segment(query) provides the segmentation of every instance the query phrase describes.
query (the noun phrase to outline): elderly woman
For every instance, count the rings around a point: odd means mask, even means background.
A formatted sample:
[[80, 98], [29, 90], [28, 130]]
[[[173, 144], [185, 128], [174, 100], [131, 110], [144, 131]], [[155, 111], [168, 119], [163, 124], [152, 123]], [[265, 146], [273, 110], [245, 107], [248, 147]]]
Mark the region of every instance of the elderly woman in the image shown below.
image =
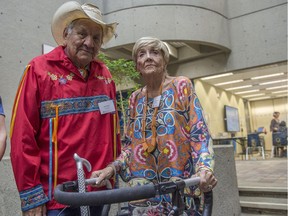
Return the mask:
[[270, 132], [277, 132], [279, 128], [280, 121], [279, 116], [280, 118], [280, 112], [276, 111], [273, 113], [273, 118], [270, 123]]
[[[101, 12], [96, 5], [88, 4], [82, 5], [75, 1], [68, 1], [61, 5], [54, 14], [51, 27], [53, 36], [59, 46], [50, 52], [32, 59], [26, 68], [16, 96], [11, 123], [11, 160], [15, 178], [21, 201], [21, 207], [24, 216], [30, 216], [80, 215], [79, 209], [74, 209], [56, 202], [53, 192], [56, 185], [68, 181], [77, 179], [76, 165], [73, 158], [74, 152], [91, 162], [92, 171], [102, 169], [114, 160], [116, 143], [120, 149], [120, 139], [117, 144], [116, 125], [115, 103], [116, 97], [115, 84], [107, 67], [95, 59], [103, 43], [107, 43], [114, 35], [117, 23], [106, 24], [102, 20]], [[99, 216], [103, 208], [95, 206], [90, 209], [91, 215]]]
[[[126, 144], [122, 151], [121, 155], [111, 164], [104, 169], [93, 173], [91, 177], [98, 177], [98, 185], [103, 184], [103, 179], [111, 178], [117, 171], [129, 186], [143, 185], [153, 183], [172, 181], [189, 178], [193, 176], [200, 176], [201, 179], [199, 187], [190, 187], [186, 192], [186, 204], [185, 215], [201, 215], [201, 207], [196, 204], [201, 202], [201, 192], [207, 192], [213, 189], [216, 185], [217, 181], [213, 174], [214, 159], [214, 155], [212, 147], [212, 140], [204, 118], [200, 104], [191, 81], [185, 77], [172, 77], [167, 74], [167, 66], [169, 58], [169, 52], [165, 44], [157, 38], [147, 37], [143, 37], [136, 42], [133, 49], [133, 59], [140, 74], [145, 84], [143, 88], [139, 89], [133, 93], [130, 98], [128, 128]], [[129, 202], [130, 215], [168, 215], [172, 211], [171, 196], [162, 196], [145, 200]]]

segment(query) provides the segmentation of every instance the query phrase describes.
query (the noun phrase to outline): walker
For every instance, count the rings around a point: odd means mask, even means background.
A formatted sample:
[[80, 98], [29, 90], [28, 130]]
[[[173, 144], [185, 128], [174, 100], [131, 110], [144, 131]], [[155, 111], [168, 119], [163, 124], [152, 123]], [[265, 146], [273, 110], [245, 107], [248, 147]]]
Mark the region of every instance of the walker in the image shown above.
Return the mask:
[[[131, 187], [127, 187], [116, 189], [112, 189], [111, 183], [107, 179], [106, 184], [107, 190], [88, 192], [85, 191], [85, 186], [93, 184], [97, 179], [84, 179], [83, 163], [87, 168], [89, 172], [91, 170], [91, 166], [89, 162], [75, 154], [74, 155], [75, 161], [76, 159], [78, 180], [66, 182], [62, 184], [57, 185], [54, 192], [54, 196], [56, 201], [62, 204], [75, 207], [80, 207], [81, 216], [90, 216], [89, 206], [93, 206], [104, 205], [101, 216], [107, 216], [109, 212], [111, 204], [127, 202], [155, 197], [157, 195], [162, 195], [172, 193], [172, 199], [173, 209], [169, 216], [178, 216], [182, 215], [185, 207], [184, 194], [184, 188], [191, 186], [198, 185], [200, 181], [200, 177], [196, 177], [187, 179], [181, 179], [174, 182], [165, 182], [157, 184], [153, 184]], [[210, 192], [204, 193], [204, 204], [202, 216], [212, 216], [213, 198], [213, 194], [211, 190]], [[116, 216], [122, 216], [127, 215], [127, 213], [118, 212]]]

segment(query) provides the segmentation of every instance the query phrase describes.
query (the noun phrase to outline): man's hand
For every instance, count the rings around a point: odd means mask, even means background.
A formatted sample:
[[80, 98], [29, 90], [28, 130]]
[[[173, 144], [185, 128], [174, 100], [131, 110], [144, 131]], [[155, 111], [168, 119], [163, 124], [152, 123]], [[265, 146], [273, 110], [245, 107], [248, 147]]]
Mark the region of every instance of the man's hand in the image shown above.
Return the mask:
[[41, 206], [39, 206], [37, 207], [24, 212], [22, 212], [22, 216], [46, 216], [46, 206], [45, 204]]
[[111, 166], [107, 166], [107, 167], [101, 170], [99, 170], [92, 172], [90, 179], [91, 178], [97, 178], [97, 182], [94, 182], [96, 183], [91, 186], [101, 187], [106, 185], [106, 180], [107, 180], [114, 176], [114, 170]]

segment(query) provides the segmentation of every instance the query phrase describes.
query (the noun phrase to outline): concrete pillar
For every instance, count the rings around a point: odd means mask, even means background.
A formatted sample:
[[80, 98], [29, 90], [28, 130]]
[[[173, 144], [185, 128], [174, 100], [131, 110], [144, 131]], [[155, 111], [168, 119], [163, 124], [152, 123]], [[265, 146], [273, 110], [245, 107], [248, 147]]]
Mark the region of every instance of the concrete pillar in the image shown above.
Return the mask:
[[237, 178], [236, 168], [234, 156], [234, 149], [232, 145], [214, 145], [215, 157], [215, 174], [218, 180], [218, 184], [213, 191], [213, 216], [227, 215], [232, 216], [238, 216], [241, 214], [241, 210], [239, 196]]

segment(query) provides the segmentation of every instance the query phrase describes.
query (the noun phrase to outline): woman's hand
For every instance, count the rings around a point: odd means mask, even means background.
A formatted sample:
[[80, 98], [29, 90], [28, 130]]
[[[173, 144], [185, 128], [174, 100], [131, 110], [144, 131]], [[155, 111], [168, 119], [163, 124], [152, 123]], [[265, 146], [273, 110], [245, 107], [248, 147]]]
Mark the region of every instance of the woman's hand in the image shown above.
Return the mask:
[[94, 185], [91, 186], [101, 187], [106, 185], [106, 180], [107, 180], [114, 176], [115, 174], [115, 170], [112, 166], [114, 165], [110, 165], [105, 168], [101, 170], [99, 170], [92, 172], [90, 179], [91, 178], [97, 178], [97, 180]]
[[200, 182], [199, 186], [200, 190], [204, 192], [208, 192], [212, 190], [217, 184], [217, 180], [214, 175], [211, 171], [203, 170], [200, 173]]
[[46, 206], [45, 204], [37, 207], [24, 212], [22, 212], [22, 216], [46, 216]]

